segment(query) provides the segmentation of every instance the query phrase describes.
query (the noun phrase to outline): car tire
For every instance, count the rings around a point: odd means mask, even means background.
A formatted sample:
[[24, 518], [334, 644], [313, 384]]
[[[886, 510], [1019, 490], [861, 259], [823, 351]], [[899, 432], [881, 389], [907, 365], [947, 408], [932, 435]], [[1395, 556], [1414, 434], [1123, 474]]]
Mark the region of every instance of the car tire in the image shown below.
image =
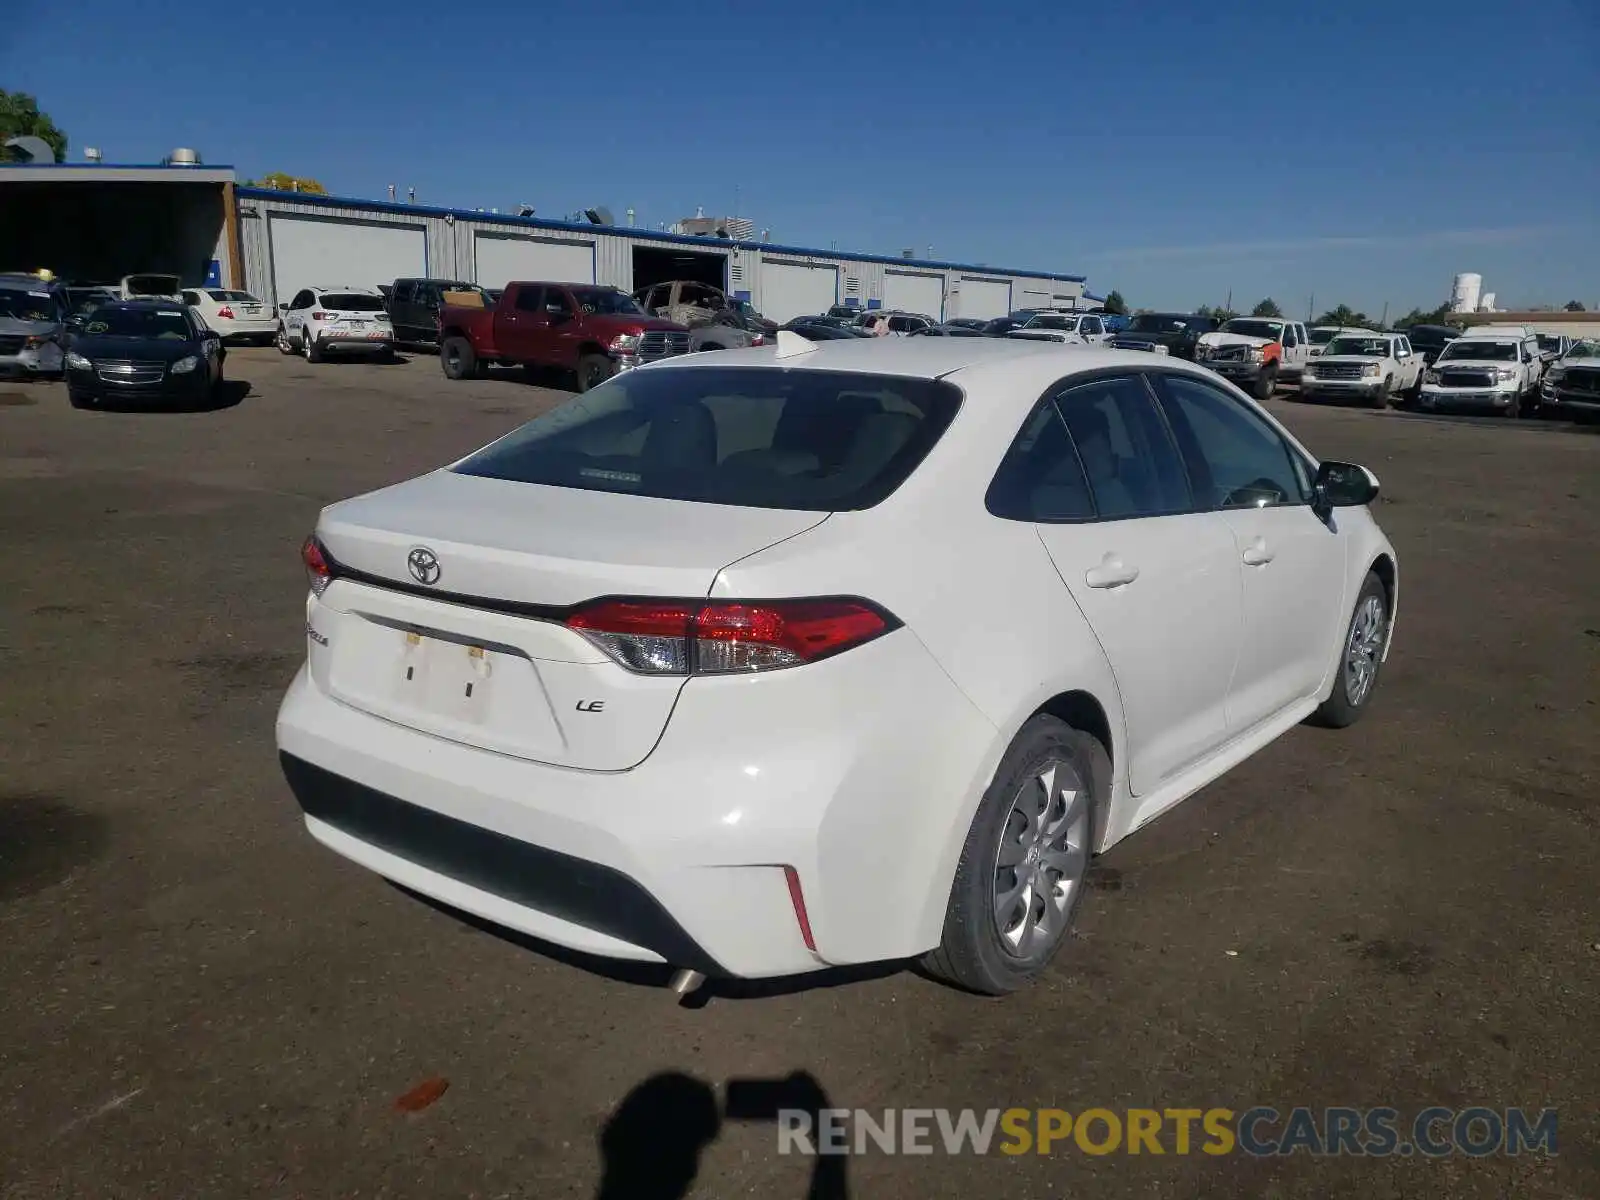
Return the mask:
[[94, 404], [93, 400], [80, 394], [69, 391], [68, 396], [70, 406], [74, 409], [82, 410], [94, 408]]
[[295, 349], [288, 335], [286, 328], [280, 325], [275, 339], [277, 347], [280, 353], [287, 356], [294, 353]]
[[1265, 369], [1258, 375], [1253, 388], [1253, 395], [1259, 401], [1266, 401], [1274, 395], [1277, 387], [1277, 371], [1273, 369]]
[[612, 361], [604, 355], [590, 354], [581, 357], [576, 368], [577, 389], [578, 393], [584, 393], [604, 382], [612, 376], [614, 369]]
[[324, 355], [319, 340], [308, 332], [302, 332], [302, 345], [306, 362], [315, 364], [323, 361]]
[[1382, 388], [1374, 397], [1372, 401], [1372, 407], [1381, 411], [1387, 410], [1390, 406], [1394, 396], [1394, 381], [1392, 375], [1385, 378]]
[[1388, 636], [1391, 611], [1387, 591], [1376, 573], [1368, 572], [1357, 596], [1341, 647], [1332, 692], [1314, 713], [1315, 722], [1329, 728], [1345, 728], [1355, 723], [1367, 709], [1376, 690]]
[[440, 347], [440, 362], [444, 375], [451, 380], [460, 380], [480, 377], [481, 370], [470, 342], [459, 336], [446, 337]]
[[941, 942], [921, 960], [925, 971], [979, 995], [1003, 995], [1019, 989], [1040, 975], [1068, 937], [1086, 883], [1101, 814], [1111, 788], [1111, 762], [1105, 747], [1096, 739], [1042, 713], [1027, 720], [1008, 748], [973, 818], [951, 888]]

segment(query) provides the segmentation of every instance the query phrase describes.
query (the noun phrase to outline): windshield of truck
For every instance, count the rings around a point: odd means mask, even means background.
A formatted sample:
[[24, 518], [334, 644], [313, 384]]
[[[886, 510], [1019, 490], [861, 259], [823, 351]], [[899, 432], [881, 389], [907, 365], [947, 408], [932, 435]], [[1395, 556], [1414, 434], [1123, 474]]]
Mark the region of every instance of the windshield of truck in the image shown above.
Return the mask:
[[1038, 314], [1029, 319], [1024, 328], [1033, 329], [1073, 330], [1076, 326], [1076, 320], [1056, 314]]
[[591, 289], [575, 288], [571, 294], [584, 313], [594, 315], [645, 316], [645, 312], [632, 297], [612, 289]]
[[1513, 362], [1518, 361], [1518, 344], [1514, 342], [1500, 342], [1477, 339], [1455, 340], [1440, 353], [1438, 361], [1500, 361]]
[[127, 292], [132, 295], [177, 296], [181, 289], [181, 281], [177, 275], [150, 274], [148, 275], [133, 275], [126, 278], [125, 285]]
[[464, 474], [518, 482], [725, 505], [827, 512], [868, 508], [885, 498], [909, 476], [950, 424], [961, 402], [961, 391], [944, 381], [818, 370], [784, 371], [745, 367], [626, 372], [511, 433], [453, 468]]
[[327, 310], [351, 312], [380, 313], [386, 311], [381, 296], [358, 293], [326, 293], [321, 298], [321, 307]]
[[1207, 319], [1183, 315], [1146, 313], [1133, 316], [1127, 332], [1156, 334], [1179, 333], [1192, 329], [1201, 332], [1209, 331], [1215, 328], [1215, 323]]
[[0, 290], [0, 319], [7, 319], [34, 322], [53, 322], [56, 318], [50, 292], [6, 288]]
[[1247, 319], [1235, 319], [1227, 322], [1221, 327], [1224, 332], [1276, 341], [1282, 336], [1284, 327], [1281, 322]]
[[82, 333], [92, 336], [129, 337], [167, 340], [190, 340], [193, 335], [183, 312], [176, 309], [105, 307], [96, 310], [87, 317]]
[[1387, 357], [1390, 352], [1390, 344], [1387, 339], [1381, 338], [1344, 336], [1334, 338], [1328, 345], [1324, 355], [1329, 357], [1343, 355], [1367, 357]]

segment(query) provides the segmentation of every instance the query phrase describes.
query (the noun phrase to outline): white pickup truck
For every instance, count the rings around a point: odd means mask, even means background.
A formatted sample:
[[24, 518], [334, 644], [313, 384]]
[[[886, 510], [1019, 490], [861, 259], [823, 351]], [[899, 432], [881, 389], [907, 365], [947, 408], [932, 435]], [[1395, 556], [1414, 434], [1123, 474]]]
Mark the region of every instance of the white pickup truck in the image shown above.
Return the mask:
[[1487, 408], [1509, 417], [1517, 417], [1536, 403], [1543, 368], [1535, 335], [1518, 328], [1479, 327], [1449, 342], [1424, 374], [1419, 400], [1422, 408], [1469, 407]]
[[1304, 324], [1283, 319], [1240, 317], [1225, 322], [1219, 330], [1202, 334], [1196, 348], [1196, 361], [1229, 379], [1262, 400], [1272, 397], [1279, 381], [1299, 380], [1309, 357], [1309, 336]]
[[1424, 366], [1421, 355], [1413, 351], [1407, 336], [1367, 330], [1343, 330], [1330, 340], [1319, 355], [1306, 364], [1302, 378], [1301, 393], [1303, 398], [1336, 397], [1358, 398], [1377, 408], [1386, 408], [1396, 397], [1408, 395], [1420, 385]]

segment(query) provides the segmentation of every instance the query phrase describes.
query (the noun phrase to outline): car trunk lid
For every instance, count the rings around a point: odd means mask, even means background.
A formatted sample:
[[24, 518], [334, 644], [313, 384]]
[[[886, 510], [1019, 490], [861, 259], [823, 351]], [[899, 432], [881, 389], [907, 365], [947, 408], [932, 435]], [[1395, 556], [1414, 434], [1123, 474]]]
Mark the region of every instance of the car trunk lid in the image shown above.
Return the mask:
[[445, 470], [326, 510], [317, 534], [337, 566], [312, 623], [313, 674], [335, 699], [410, 728], [519, 758], [589, 770], [626, 770], [648, 757], [669, 719], [684, 677], [633, 675], [563, 622], [564, 609], [601, 596], [704, 597], [722, 567], [821, 523], [826, 513], [717, 506], [488, 479]]

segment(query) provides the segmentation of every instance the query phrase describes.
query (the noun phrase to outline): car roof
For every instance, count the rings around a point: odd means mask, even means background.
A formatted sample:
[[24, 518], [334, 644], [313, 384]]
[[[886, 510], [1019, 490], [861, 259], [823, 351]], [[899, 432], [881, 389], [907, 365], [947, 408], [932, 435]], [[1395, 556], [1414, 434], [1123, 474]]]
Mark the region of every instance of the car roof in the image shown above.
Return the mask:
[[381, 293], [371, 286], [330, 284], [313, 286], [309, 290], [318, 293], [325, 293], [332, 292], [362, 294], [381, 297]]
[[819, 340], [813, 350], [779, 359], [770, 347], [728, 350], [712, 354], [677, 356], [636, 368], [647, 371], [753, 366], [781, 370], [819, 370], [926, 379], [949, 379], [959, 384], [991, 384], [1009, 389], [1021, 388], [1031, 403], [1045, 386], [1065, 375], [1109, 368], [1177, 370], [1213, 380], [1211, 372], [1181, 360], [1154, 357], [1142, 352], [1087, 347], [1048, 340], [969, 338]]
[[1457, 336], [1462, 340], [1483, 339], [1506, 340], [1518, 340], [1534, 335], [1527, 327], [1518, 325], [1503, 325], [1501, 326], [1485, 326], [1472, 328]]

